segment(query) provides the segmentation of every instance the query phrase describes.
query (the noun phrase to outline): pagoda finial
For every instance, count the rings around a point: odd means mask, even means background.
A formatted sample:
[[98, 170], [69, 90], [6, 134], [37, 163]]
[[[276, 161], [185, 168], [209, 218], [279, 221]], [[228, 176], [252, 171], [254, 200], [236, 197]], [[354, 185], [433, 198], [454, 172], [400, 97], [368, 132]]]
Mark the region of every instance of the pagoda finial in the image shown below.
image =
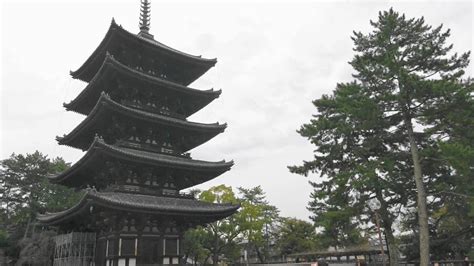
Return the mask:
[[141, 0], [140, 16], [140, 20], [139, 24], [140, 32], [147, 33], [147, 35], [150, 28], [150, 2], [147, 0]]

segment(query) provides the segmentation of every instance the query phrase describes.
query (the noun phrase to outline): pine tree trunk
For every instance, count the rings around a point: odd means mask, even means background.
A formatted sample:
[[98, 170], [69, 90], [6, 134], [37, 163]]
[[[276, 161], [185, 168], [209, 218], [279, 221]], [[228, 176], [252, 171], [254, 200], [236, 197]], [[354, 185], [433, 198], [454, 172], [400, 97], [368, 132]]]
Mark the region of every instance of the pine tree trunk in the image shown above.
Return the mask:
[[27, 223], [23, 238], [23, 240], [27, 238], [28, 236], [28, 232], [30, 227], [31, 221], [31, 217], [29, 217]]
[[219, 238], [218, 238], [217, 234], [215, 235], [214, 248], [212, 256], [213, 264], [214, 266], [218, 265], [218, 261], [219, 251], [218, 242]]
[[418, 219], [419, 223], [420, 259], [420, 266], [427, 266], [430, 264], [429, 253], [429, 237], [428, 216], [426, 198], [426, 192], [424, 187], [423, 180], [422, 171], [420, 161], [418, 148], [416, 143], [414, 134], [413, 130], [413, 126], [411, 122], [411, 118], [407, 117], [405, 120], [405, 124], [407, 128], [409, 141], [413, 164], [415, 181], [417, 192]]
[[384, 227], [384, 231], [388, 248], [389, 258], [389, 265], [392, 266], [398, 266], [399, 264], [399, 251], [398, 247], [395, 242], [395, 238], [392, 232], [392, 231], [391, 227]]

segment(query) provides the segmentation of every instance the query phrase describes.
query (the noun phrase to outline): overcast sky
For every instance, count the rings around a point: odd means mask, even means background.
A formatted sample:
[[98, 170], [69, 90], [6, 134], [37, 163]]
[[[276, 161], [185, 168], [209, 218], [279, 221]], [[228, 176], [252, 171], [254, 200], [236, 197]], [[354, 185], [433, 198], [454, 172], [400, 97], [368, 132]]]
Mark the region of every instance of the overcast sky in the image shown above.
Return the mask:
[[[268, 200], [279, 208], [282, 214], [307, 220], [310, 214], [306, 209], [311, 189], [307, 178], [288, 173], [287, 166], [311, 159], [313, 147], [295, 132], [303, 123], [308, 122], [315, 110], [310, 101], [331, 92], [337, 83], [351, 80], [352, 69], [347, 63], [353, 57], [351, 35], [353, 30], [370, 32], [369, 20], [377, 18], [378, 11], [392, 8], [411, 17], [425, 16], [427, 24], [436, 25], [443, 24], [452, 30], [451, 40], [455, 50], [461, 52], [473, 49], [473, 3], [469, 1], [295, 1], [280, 1], [273, 3], [262, 1], [156, 1], [152, 2], [151, 21], [151, 32], [158, 41], [188, 53], [218, 59], [217, 65], [190, 86], [199, 89], [223, 89], [223, 94], [212, 103], [188, 120], [209, 123], [215, 122], [228, 123], [227, 131], [192, 151], [193, 158], [215, 161], [223, 159], [236, 161], [232, 170], [198, 187], [204, 189], [220, 184], [250, 188], [259, 185], [266, 191]], [[71, 101], [87, 84], [71, 79], [68, 70], [76, 70], [97, 47], [107, 31], [112, 17], [127, 30], [138, 33], [139, 0], [119, 1], [2, 1], [1, 8], [1, 130], [0, 141], [1, 160], [13, 153], [31, 153], [37, 150], [52, 157], [60, 156], [73, 163], [83, 156], [82, 152], [56, 143], [55, 136], [69, 133], [85, 116], [63, 110], [62, 103]], [[467, 72], [473, 77], [471, 65]], [[314, 175], [310, 179], [315, 180], [318, 176]]]

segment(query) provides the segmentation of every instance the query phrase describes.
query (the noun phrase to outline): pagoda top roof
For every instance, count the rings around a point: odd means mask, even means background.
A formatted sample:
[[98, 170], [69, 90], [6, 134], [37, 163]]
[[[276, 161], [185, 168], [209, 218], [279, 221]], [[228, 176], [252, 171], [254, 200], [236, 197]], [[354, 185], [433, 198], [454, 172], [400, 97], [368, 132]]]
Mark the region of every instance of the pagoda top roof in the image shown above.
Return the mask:
[[107, 74], [119, 73], [125, 77], [149, 84], [158, 90], [160, 89], [169, 91], [184, 96], [183, 98], [187, 96], [194, 102], [200, 101], [200, 104], [187, 105], [191, 109], [185, 116], [189, 116], [205, 106], [221, 94], [221, 90], [201, 90], [195, 89], [150, 75], [127, 66], [116, 60], [111, 54], [107, 53], [101, 67], [100, 68], [90, 82], [80, 94], [73, 100], [69, 103], [63, 105], [68, 110], [72, 110], [86, 115], [90, 112], [94, 105], [89, 103], [95, 103], [101, 92], [109, 89], [109, 87], [100, 86], [101, 81], [112, 78]]
[[42, 225], [57, 225], [72, 219], [84, 212], [89, 212], [91, 206], [100, 206], [108, 209], [139, 213], [146, 213], [170, 216], [194, 217], [200, 219], [212, 221], [224, 218], [232, 214], [237, 211], [240, 205], [222, 204], [217, 204], [200, 201], [195, 199], [191, 199], [145, 195], [116, 192], [100, 192], [90, 189], [85, 194], [78, 204], [69, 209], [62, 212], [39, 214], [37, 218]]
[[181, 187], [176, 188], [180, 190], [196, 185], [209, 180], [229, 170], [233, 166], [233, 161], [226, 162], [226, 161], [211, 162], [191, 159], [151, 152], [116, 146], [107, 144], [100, 137], [95, 137], [93, 142], [84, 156], [71, 167], [59, 174], [54, 176], [49, 176], [50, 181], [68, 186], [77, 186], [87, 182], [91, 178], [89, 168], [100, 162], [104, 162], [107, 158], [114, 159], [118, 159], [156, 167], [161, 167], [193, 171], [194, 175], [202, 177], [190, 183], [183, 184]]
[[105, 36], [99, 45], [81, 67], [75, 71], [71, 71], [72, 77], [88, 82], [92, 79], [96, 72], [100, 67], [102, 63], [110, 45], [115, 41], [119, 42], [132, 42], [136, 43], [142, 47], [142, 49], [146, 49], [158, 55], [175, 59], [175, 60], [187, 65], [193, 66], [195, 71], [191, 74], [187, 80], [183, 80], [183, 83], [188, 84], [194, 81], [206, 72], [217, 63], [217, 59], [207, 59], [200, 56], [191, 55], [170, 47], [146, 36], [132, 33], [124, 29], [112, 19], [111, 24]]
[[[189, 143], [183, 152], [191, 149], [199, 145], [225, 130], [227, 124], [214, 123], [210, 124], [199, 123], [175, 118], [169, 116], [152, 113], [125, 106], [114, 101], [106, 94], [102, 93], [94, 108], [82, 122], [68, 134], [63, 137], [58, 137], [58, 143], [80, 148], [84, 150], [88, 148], [90, 141], [97, 132], [98, 131], [92, 130], [100, 125], [96, 122], [103, 118], [110, 120], [110, 112], [121, 114], [132, 119], [136, 120], [136, 119], [157, 124], [188, 131], [205, 133], [209, 136], [195, 143]], [[89, 141], [82, 141], [83, 136], [89, 139]]]

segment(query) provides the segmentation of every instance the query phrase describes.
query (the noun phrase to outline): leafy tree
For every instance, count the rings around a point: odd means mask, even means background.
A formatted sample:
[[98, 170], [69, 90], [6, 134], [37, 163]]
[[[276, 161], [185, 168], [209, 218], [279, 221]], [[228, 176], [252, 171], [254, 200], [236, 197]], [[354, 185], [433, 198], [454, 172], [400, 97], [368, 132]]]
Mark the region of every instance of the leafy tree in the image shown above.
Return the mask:
[[7, 234], [8, 246], [15, 247], [20, 238], [28, 235], [32, 226], [31, 225], [35, 218], [38, 212], [51, 211], [61, 211], [75, 204], [80, 197], [80, 193], [77, 193], [70, 189], [49, 183], [47, 179], [48, 175], [57, 173], [66, 169], [70, 166], [61, 158], [49, 159], [44, 155], [37, 151], [33, 154], [21, 155], [12, 154], [10, 158], [0, 161], [0, 196], [2, 200], [0, 205], [1, 231]]
[[235, 204], [240, 203], [241, 207], [239, 211], [233, 215], [224, 219], [212, 223], [205, 227], [200, 227], [188, 231], [185, 236], [184, 249], [187, 255], [197, 261], [205, 263], [211, 256], [214, 264], [218, 263], [219, 255], [224, 254], [226, 259], [232, 262], [239, 261], [243, 242], [247, 243], [247, 247], [253, 249], [262, 263], [268, 258], [269, 248], [269, 243], [272, 239], [272, 233], [278, 221], [278, 212], [277, 208], [271, 205], [266, 201], [264, 193], [260, 186], [248, 189], [244, 188], [238, 188], [240, 197], [234, 194], [232, 188], [224, 185], [220, 185], [211, 188], [208, 190], [200, 192], [199, 197], [202, 201], [217, 203], [230, 203]]
[[16, 215], [22, 217], [22, 212], [26, 212], [27, 216], [31, 214], [33, 219], [37, 212], [52, 211], [60, 211], [73, 205], [79, 197], [73, 190], [62, 186], [52, 184], [48, 181], [47, 176], [61, 172], [67, 169], [70, 166], [61, 158], [49, 159], [44, 155], [37, 151], [34, 154], [18, 155], [13, 154], [11, 157], [0, 162], [0, 181], [3, 187], [2, 194], [3, 201], [2, 210], [9, 215], [6, 216], [12, 219], [12, 215]]
[[258, 186], [250, 189], [240, 187], [238, 189], [241, 195], [242, 209], [246, 214], [245, 224], [243, 227], [247, 229], [243, 233], [244, 237], [248, 240], [248, 246], [254, 250], [260, 262], [261, 263], [265, 263], [269, 255], [270, 242], [272, 237], [271, 233], [274, 229], [279, 219], [279, 210], [274, 206], [270, 205], [265, 198], [265, 194], [261, 187]]
[[[428, 212], [426, 191], [436, 190], [432, 185], [441, 184], [440, 180], [456, 175], [452, 164], [445, 160], [451, 144], [445, 140], [467, 125], [449, 124], [452, 118], [441, 113], [453, 97], [467, 103], [472, 91], [461, 78], [468, 63], [469, 53], [448, 55], [453, 46], [445, 43], [450, 34], [449, 30], [443, 31], [441, 26], [434, 28], [425, 24], [424, 19], [408, 19], [391, 9], [380, 13], [377, 21], [371, 21], [374, 30], [369, 35], [354, 31], [355, 57], [350, 63], [356, 72], [354, 82], [338, 84], [333, 95], [313, 101], [319, 112], [311, 122], [302, 126], [298, 132], [316, 146], [314, 160], [297, 167], [290, 167], [290, 171], [306, 175], [311, 172], [322, 174], [323, 180], [311, 183], [315, 188], [310, 205], [316, 223], [324, 223], [332, 218], [345, 222], [347, 228], [352, 228], [351, 223], [367, 222], [372, 210], [367, 203], [375, 197], [381, 204], [379, 212], [389, 245], [391, 265], [397, 265], [398, 253], [393, 234], [393, 224], [396, 218], [406, 210], [417, 209], [418, 225], [417, 232], [420, 239], [420, 265], [429, 265], [429, 235]], [[466, 119], [467, 112], [462, 112], [460, 120]], [[347, 218], [359, 214], [359, 219], [352, 220]]]
[[183, 240], [183, 251], [185, 258], [185, 262], [189, 257], [194, 261], [194, 265], [205, 264], [207, 260], [211, 255], [209, 249], [205, 249], [206, 243], [208, 246], [211, 240], [205, 229], [201, 227], [186, 231]]
[[283, 218], [279, 230], [279, 237], [277, 241], [277, 244], [280, 249], [282, 255], [286, 255], [294, 253], [309, 251], [313, 251], [317, 248], [316, 243], [316, 233], [314, 225], [305, 221], [299, 220], [295, 218]]
[[[203, 247], [208, 250], [212, 257], [213, 265], [217, 265], [220, 254], [227, 250], [231, 250], [230, 248], [245, 229], [242, 225], [246, 214], [242, 210], [227, 218], [211, 223], [204, 228], [207, 235], [204, 239], [205, 239]], [[224, 204], [225, 203], [238, 204], [238, 200], [233, 192], [232, 188], [224, 185], [219, 185], [202, 192], [199, 196], [199, 199], [208, 202]]]

